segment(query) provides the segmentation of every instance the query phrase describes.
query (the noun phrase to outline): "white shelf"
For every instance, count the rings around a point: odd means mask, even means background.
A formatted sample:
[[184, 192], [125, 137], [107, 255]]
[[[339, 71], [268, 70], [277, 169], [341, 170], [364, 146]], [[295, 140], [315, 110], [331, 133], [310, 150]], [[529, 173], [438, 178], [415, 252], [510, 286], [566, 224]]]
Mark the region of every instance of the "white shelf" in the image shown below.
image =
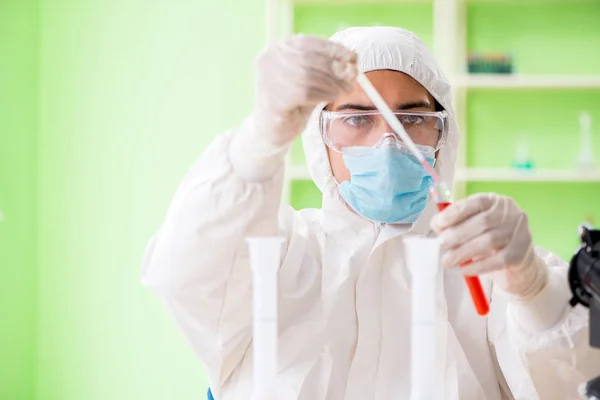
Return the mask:
[[452, 85], [460, 87], [473, 88], [512, 88], [516, 89], [520, 88], [524, 89], [531, 88], [600, 88], [600, 75], [540, 75], [496, 74], [472, 74], [470, 75], [455, 76], [451, 81]]
[[336, 5], [359, 4], [363, 5], [382, 4], [390, 4], [423, 3], [432, 3], [433, 0], [289, 0], [295, 5], [307, 5], [305, 4], [313, 5], [317, 4], [324, 5]]
[[522, 170], [510, 169], [472, 168], [464, 169], [457, 169], [455, 180], [460, 181], [473, 182], [477, 181], [516, 182], [600, 182], [600, 170], [585, 171], [574, 169], [544, 169]]
[[[327, 5], [364, 4], [394, 4], [417, 3], [432, 3], [436, 0], [289, 0], [294, 4], [323, 4]], [[468, 0], [468, 3], [491, 3], [514, 4], [518, 4], [523, 0]], [[529, 4], [542, 4], [561, 3], [566, 1], [564, 0], [529, 0]]]

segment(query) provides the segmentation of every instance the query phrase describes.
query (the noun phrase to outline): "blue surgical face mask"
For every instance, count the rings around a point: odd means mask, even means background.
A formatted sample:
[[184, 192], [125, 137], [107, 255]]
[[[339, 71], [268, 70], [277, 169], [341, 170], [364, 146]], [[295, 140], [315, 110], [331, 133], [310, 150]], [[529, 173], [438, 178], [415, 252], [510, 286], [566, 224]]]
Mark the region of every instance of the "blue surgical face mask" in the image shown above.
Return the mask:
[[[385, 223], [412, 223], [416, 221], [426, 207], [429, 193], [429, 188], [434, 181], [417, 159], [404, 148], [400, 148], [394, 143], [385, 143], [378, 147], [350, 147], [342, 148], [342, 153], [345, 164], [351, 175], [350, 180], [343, 182], [339, 185], [339, 192], [348, 205], [360, 215], [370, 220]], [[418, 146], [431, 166], [434, 161], [434, 149], [427, 146]]]

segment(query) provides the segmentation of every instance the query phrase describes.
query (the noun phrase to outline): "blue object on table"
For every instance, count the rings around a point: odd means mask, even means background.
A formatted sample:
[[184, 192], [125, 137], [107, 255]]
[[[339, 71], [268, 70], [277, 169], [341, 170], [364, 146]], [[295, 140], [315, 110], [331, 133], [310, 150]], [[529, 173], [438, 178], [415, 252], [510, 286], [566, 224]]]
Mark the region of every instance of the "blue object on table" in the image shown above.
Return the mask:
[[214, 400], [214, 398], [212, 394], [211, 390], [209, 387], [207, 394], [207, 396], [208, 400]]

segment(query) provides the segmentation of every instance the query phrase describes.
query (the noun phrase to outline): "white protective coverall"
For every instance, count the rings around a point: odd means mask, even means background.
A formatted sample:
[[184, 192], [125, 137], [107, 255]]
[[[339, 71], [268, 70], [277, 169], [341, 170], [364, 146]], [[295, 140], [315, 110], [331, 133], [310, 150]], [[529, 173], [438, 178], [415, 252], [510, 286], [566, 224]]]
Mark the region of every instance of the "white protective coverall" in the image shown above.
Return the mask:
[[[278, 383], [283, 399], [319, 400], [324, 399], [374, 400], [407, 399], [410, 391], [410, 278], [405, 264], [403, 238], [408, 235], [427, 235], [435, 206], [431, 202], [414, 225], [384, 225], [371, 222], [353, 213], [339, 197], [319, 128], [319, 107], [313, 114], [302, 136], [310, 175], [323, 194], [322, 208], [297, 211], [288, 206], [279, 207], [285, 166], [282, 161], [274, 167], [275, 174], [267, 180], [253, 178], [251, 156], [254, 133], [251, 115], [243, 125], [217, 138], [187, 174], [175, 196], [162, 226], [149, 245], [143, 264], [142, 281], [160, 297], [204, 365], [216, 400], [249, 399], [252, 388], [252, 280], [245, 237], [281, 235], [286, 240], [279, 273], [279, 364]], [[566, 263], [546, 251], [537, 250], [552, 271], [546, 288], [527, 304], [506, 297], [487, 276], [480, 277], [492, 306], [488, 318], [477, 316], [460, 270], [445, 270], [438, 300], [438, 312], [445, 336], [443, 393], [445, 399], [475, 400], [524, 399], [576, 399], [576, 386], [600, 373], [600, 355], [588, 345], [588, 310], [567, 306], [570, 295], [566, 280]], [[453, 111], [450, 87], [427, 48], [414, 34], [399, 28], [348, 28], [331, 39], [358, 53], [360, 71], [387, 69], [407, 73], [427, 89], [450, 115], [449, 140], [439, 153], [436, 168], [443, 181], [452, 182], [459, 137]], [[543, 320], [560, 322], [544, 326]]]

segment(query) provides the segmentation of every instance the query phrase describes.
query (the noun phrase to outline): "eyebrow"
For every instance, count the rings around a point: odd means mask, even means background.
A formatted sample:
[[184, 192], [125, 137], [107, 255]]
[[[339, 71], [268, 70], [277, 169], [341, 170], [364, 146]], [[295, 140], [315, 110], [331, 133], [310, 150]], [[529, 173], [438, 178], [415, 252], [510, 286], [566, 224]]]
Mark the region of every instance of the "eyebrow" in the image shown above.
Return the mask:
[[[427, 101], [415, 101], [413, 102], [408, 102], [397, 106], [396, 110], [400, 111], [421, 108], [433, 109], [433, 105]], [[377, 109], [372, 105], [367, 105], [359, 104], [347, 103], [336, 107], [335, 111], [351, 110], [364, 111], [374, 111]]]

